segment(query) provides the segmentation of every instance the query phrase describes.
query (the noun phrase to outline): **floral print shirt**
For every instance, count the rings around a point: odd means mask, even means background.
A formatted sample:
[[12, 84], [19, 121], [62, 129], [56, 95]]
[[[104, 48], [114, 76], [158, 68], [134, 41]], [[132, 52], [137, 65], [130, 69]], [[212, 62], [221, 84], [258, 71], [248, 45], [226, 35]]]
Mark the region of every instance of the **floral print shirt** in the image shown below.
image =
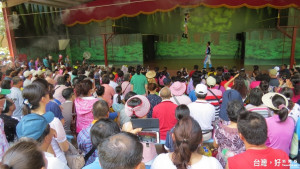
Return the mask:
[[230, 128], [225, 125], [220, 123], [219, 126], [220, 127], [216, 130], [215, 135], [214, 137], [217, 144], [219, 145], [218, 150], [217, 158], [223, 167], [225, 168], [227, 161], [228, 158], [241, 153], [245, 151], [245, 147], [244, 144], [240, 138], [238, 134], [238, 129], [236, 128]]

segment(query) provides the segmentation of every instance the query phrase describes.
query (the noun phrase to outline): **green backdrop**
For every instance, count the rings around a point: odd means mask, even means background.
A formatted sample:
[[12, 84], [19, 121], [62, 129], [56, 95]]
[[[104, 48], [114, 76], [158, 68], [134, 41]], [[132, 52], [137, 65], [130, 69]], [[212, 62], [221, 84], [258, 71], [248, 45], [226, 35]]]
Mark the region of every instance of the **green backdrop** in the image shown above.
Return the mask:
[[[290, 55], [290, 50], [291, 40], [275, 29], [278, 10], [270, 8], [255, 9], [241, 8], [236, 9], [218, 8], [209, 8], [201, 6], [196, 8], [188, 9], [177, 8], [169, 12], [159, 12], [149, 15], [142, 14], [132, 18], [124, 17], [114, 21], [94, 22], [84, 25], [76, 25], [72, 27], [66, 28], [61, 22], [59, 13], [54, 13], [35, 15], [23, 15], [20, 19], [20, 24], [19, 28], [15, 30], [16, 42], [18, 53], [27, 54], [29, 58], [43, 57], [49, 53], [53, 55], [55, 60], [60, 53], [64, 55], [69, 54], [73, 62], [82, 60], [83, 53], [87, 51], [91, 53], [91, 57], [90, 62], [98, 64], [104, 64], [103, 40], [101, 35], [106, 31], [102, 27], [111, 29], [111, 25], [114, 25], [113, 29], [116, 33], [107, 44], [108, 54], [108, 59], [110, 64], [143, 64], [143, 44], [142, 35], [154, 35], [159, 37], [154, 45], [157, 60], [164, 59], [194, 59], [203, 58], [207, 41], [211, 41], [212, 57], [215, 59], [235, 59], [239, 43], [236, 39], [236, 34], [242, 32], [246, 32], [246, 43], [245, 64], [271, 64], [288, 63], [288, 59]], [[46, 12], [50, 12], [59, 9], [37, 5], [22, 4], [13, 8], [19, 14]], [[188, 39], [181, 38], [184, 28], [184, 13], [190, 12], [190, 19], [188, 24], [189, 32]], [[68, 36], [70, 40], [70, 45], [66, 50], [58, 51], [58, 39], [66, 39]], [[298, 37], [296, 49], [295, 58], [300, 58], [300, 43]], [[281, 10], [281, 16], [289, 16], [289, 9]], [[281, 20], [281, 25], [288, 25], [289, 21], [286, 17]], [[300, 37], [300, 31], [297, 36]]]

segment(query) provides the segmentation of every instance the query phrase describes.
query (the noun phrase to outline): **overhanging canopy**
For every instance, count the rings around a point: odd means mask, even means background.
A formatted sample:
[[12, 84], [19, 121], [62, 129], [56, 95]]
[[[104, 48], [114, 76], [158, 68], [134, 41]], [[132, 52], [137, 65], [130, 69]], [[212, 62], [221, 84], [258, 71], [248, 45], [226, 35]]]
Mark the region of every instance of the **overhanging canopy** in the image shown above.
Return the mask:
[[282, 9], [291, 7], [300, 8], [300, 0], [239, 0], [97, 0], [72, 8], [68, 9], [63, 12], [63, 22], [68, 26], [72, 26], [76, 24], [86, 24], [93, 21], [102, 21], [108, 19], [117, 19], [125, 16], [128, 17], [132, 17], [136, 16], [140, 14], [151, 14], [159, 11], [164, 12], [170, 11], [178, 7], [196, 7], [202, 5], [213, 8], [223, 7], [232, 8], [238, 8], [242, 7], [255, 8], [271, 7], [273, 8]]
[[22, 4], [23, 3], [28, 3], [44, 5], [51, 6], [64, 9], [65, 8], [67, 8], [77, 6], [84, 3], [89, 2], [92, 0], [0, 0], [1, 1], [2, 1], [3, 7], [11, 7]]

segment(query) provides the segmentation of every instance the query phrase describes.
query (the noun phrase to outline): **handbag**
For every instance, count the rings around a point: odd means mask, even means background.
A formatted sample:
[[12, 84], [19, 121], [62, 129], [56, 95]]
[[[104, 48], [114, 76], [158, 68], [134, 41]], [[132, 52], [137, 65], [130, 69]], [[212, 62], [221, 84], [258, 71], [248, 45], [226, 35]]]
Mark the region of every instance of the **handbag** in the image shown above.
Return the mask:
[[82, 155], [69, 141], [69, 148], [67, 152], [65, 152], [65, 156], [67, 160], [67, 163], [70, 168], [71, 169], [80, 169], [85, 165], [85, 161], [83, 153]]

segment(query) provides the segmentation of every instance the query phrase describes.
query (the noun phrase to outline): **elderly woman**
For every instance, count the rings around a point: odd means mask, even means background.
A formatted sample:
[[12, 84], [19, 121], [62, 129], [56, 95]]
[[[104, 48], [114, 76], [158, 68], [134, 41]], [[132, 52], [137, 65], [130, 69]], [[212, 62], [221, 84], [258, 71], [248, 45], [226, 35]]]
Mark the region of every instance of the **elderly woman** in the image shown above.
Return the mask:
[[265, 118], [270, 117], [270, 115], [267, 106], [264, 105], [262, 101], [262, 97], [264, 94], [262, 90], [258, 88], [255, 88], [250, 91], [249, 99], [250, 103], [245, 107], [247, 110], [247, 111], [256, 112], [260, 114]]
[[171, 92], [172, 94], [172, 98], [170, 99], [173, 103], [178, 105], [182, 104], [187, 105], [191, 103], [192, 102], [190, 98], [186, 95], [185, 94], [186, 88], [186, 84], [178, 81], [176, 82], [174, 82], [170, 87]]
[[225, 168], [226, 164], [228, 158], [245, 151], [245, 147], [244, 144], [240, 138], [239, 135], [237, 127], [237, 120], [239, 115], [242, 111], [246, 111], [242, 103], [238, 101], [230, 101], [227, 107], [227, 114], [230, 121], [229, 125], [220, 124], [219, 128], [216, 130], [214, 138], [214, 144], [213, 144], [215, 148], [218, 148], [218, 153], [216, 158], [217, 158], [224, 168]]

